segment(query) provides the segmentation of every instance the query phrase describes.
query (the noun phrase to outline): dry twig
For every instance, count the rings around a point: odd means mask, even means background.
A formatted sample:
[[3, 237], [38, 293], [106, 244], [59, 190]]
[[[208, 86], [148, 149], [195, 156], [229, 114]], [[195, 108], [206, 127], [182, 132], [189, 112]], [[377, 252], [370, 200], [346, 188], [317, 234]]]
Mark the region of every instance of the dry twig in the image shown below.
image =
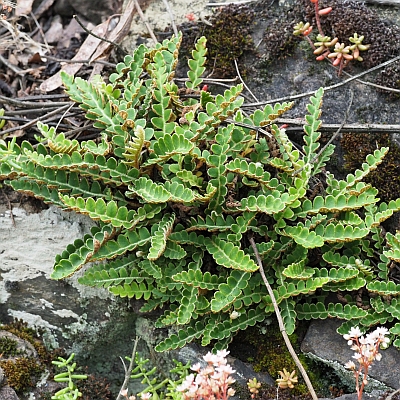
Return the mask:
[[138, 0], [134, 0], [135, 6], [137, 11], [139, 15], [146, 27], [151, 37], [155, 44], [159, 43], [151, 27], [147, 22], [145, 19], [145, 17], [141, 8], [139, 4]]
[[235, 68], [238, 76], [245, 89], [249, 92], [255, 101], [260, 101], [257, 98], [246, 84], [242, 78], [240, 71], [238, 67], [237, 61], [238, 60], [234, 59]]
[[[395, 62], [400, 60], [400, 55], [394, 58], [378, 65], [368, 70], [356, 75], [336, 84], [322, 88], [326, 91], [333, 90], [361, 77], [379, 69], [383, 68]], [[260, 102], [243, 104], [242, 108], [243, 107], [256, 107], [263, 106], [267, 104], [275, 103], [279, 102], [295, 100], [301, 98], [310, 96], [315, 94], [315, 91], [311, 91], [309, 92], [303, 93], [296, 95], [287, 96], [275, 99]]]
[[166, 7], [166, 8], [171, 20], [171, 23], [173, 30], [175, 36], [178, 37], [178, 30], [175, 21], [174, 15], [170, 6], [168, 0], [163, 0], [163, 2]]
[[121, 360], [123, 364], [125, 372], [125, 376], [124, 381], [120, 390], [118, 396], [116, 400], [118, 400], [122, 399], [122, 394], [121, 392], [126, 389], [129, 381], [135, 360], [136, 351], [137, 349], [137, 345], [139, 340], [138, 336], [136, 336], [133, 349], [130, 363], [127, 369], [126, 366], [124, 362], [121, 357]]
[[275, 296], [271, 287], [267, 279], [264, 271], [263, 264], [253, 237], [249, 236], [249, 240], [254, 252], [264, 284], [267, 288], [268, 293], [271, 299], [278, 322], [280, 330], [284, 340], [289, 352], [293, 359], [296, 365], [300, 371], [306, 384], [313, 399], [314, 400], [318, 400], [318, 398], [311, 382], [292, 345], [287, 334], [283, 321]]

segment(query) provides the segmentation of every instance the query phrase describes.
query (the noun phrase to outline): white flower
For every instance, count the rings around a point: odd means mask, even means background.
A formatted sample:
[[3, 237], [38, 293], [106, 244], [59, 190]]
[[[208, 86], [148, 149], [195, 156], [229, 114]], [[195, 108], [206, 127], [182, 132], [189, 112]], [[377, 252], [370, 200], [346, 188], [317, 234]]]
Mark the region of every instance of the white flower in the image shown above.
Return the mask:
[[345, 339], [348, 340], [351, 338], [357, 338], [361, 336], [362, 334], [362, 333], [359, 327], [358, 326], [350, 328], [349, 335], [345, 335], [350, 337], [348, 337], [348, 338], [344, 336]]
[[141, 399], [144, 400], [149, 400], [152, 395], [150, 395], [152, 394], [148, 392], [146, 393], [141, 394]]
[[190, 369], [196, 372], [199, 372], [201, 368], [201, 367], [200, 363], [197, 363], [193, 365]]
[[389, 330], [387, 328], [383, 327], [379, 327], [374, 331], [380, 336], [385, 336], [389, 334]]
[[348, 369], [354, 370], [356, 367], [353, 361], [350, 361], [348, 362], [343, 366]]
[[216, 355], [210, 352], [208, 352], [203, 358], [206, 362], [213, 365], [218, 364], [219, 360], [219, 357]]

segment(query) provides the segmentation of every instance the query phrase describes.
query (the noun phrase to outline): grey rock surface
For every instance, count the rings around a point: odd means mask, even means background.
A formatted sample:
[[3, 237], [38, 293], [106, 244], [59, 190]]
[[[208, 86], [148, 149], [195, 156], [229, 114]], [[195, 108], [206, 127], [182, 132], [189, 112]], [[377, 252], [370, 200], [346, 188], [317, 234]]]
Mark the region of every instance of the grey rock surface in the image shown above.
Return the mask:
[[49, 279], [53, 269], [54, 257], [65, 249], [67, 245], [82, 237], [94, 223], [90, 219], [71, 213], [66, 213], [54, 207], [47, 208], [42, 205], [42, 210], [38, 213], [31, 207], [17, 208], [18, 200], [14, 200], [11, 193], [13, 221], [7, 205], [0, 202], [0, 323], [7, 323], [17, 318], [27, 322], [29, 326], [43, 330], [43, 340], [48, 348], [65, 347], [67, 352], [75, 352], [77, 362], [81, 365], [87, 365], [92, 373], [98, 373], [116, 380], [117, 385], [124, 374], [122, 365], [118, 357], [131, 354], [131, 340], [134, 334], [135, 313], [128, 313], [129, 304], [126, 300], [112, 298], [106, 290], [90, 288], [79, 284], [76, 277], [60, 281]]
[[[353, 358], [354, 352], [348, 345], [341, 335], [335, 331], [344, 322], [334, 319], [327, 319], [312, 321], [300, 348], [303, 352], [320, 360], [334, 367], [339, 373], [342, 372], [344, 380], [348, 378], [349, 382], [354, 382], [353, 375], [342, 366]], [[390, 388], [396, 389], [400, 388], [400, 376], [399, 372], [400, 358], [400, 351], [392, 346], [387, 349], [382, 351], [382, 358], [380, 362], [375, 361], [370, 371], [369, 376], [374, 379], [377, 387], [384, 388], [384, 385]], [[374, 387], [372, 380], [366, 389]], [[383, 384], [379, 386], [379, 381]]]
[[18, 396], [12, 388], [8, 386], [4, 386], [0, 388], [0, 399], [3, 400], [19, 400]]

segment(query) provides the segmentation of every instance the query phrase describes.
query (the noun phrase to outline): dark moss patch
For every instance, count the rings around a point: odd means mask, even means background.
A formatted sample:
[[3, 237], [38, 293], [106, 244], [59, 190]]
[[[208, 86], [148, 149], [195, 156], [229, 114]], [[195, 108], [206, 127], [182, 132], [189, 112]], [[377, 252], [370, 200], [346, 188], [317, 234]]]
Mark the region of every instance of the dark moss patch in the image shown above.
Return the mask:
[[265, 50], [265, 57], [270, 61], [277, 60], [281, 60], [292, 56], [296, 46], [303, 42], [300, 38], [293, 35], [293, 28], [297, 20], [301, 19], [298, 6], [293, 10], [286, 10], [283, 13], [279, 7], [277, 10], [269, 10], [275, 15], [272, 15], [273, 21], [266, 29], [263, 38]]
[[1, 337], [0, 340], [0, 354], [1, 354], [3, 358], [13, 357], [21, 353], [21, 352], [18, 348], [18, 343], [14, 340], [10, 338], [6, 337]]
[[36, 382], [45, 369], [35, 358], [29, 357], [20, 357], [10, 360], [0, 361], [0, 365], [4, 372], [7, 379], [7, 384], [13, 388], [17, 393], [23, 393], [28, 389], [34, 387]]
[[341, 142], [345, 161], [344, 168], [347, 172], [354, 172], [354, 170], [360, 168], [365, 159], [368, 154], [372, 154], [377, 148], [385, 147], [389, 147], [389, 151], [377, 169], [373, 171], [366, 177], [365, 181], [370, 183], [379, 190], [379, 196], [382, 201], [388, 202], [391, 200], [395, 200], [400, 197], [400, 148], [392, 142], [390, 135], [385, 133], [371, 134], [366, 133], [364, 134], [345, 133], [342, 137]]
[[82, 394], [81, 400], [110, 400], [115, 399], [111, 392], [109, 388], [110, 384], [105, 378], [101, 378], [95, 375], [90, 374], [87, 379], [76, 382]]
[[183, 55], [186, 47], [192, 49], [194, 43], [197, 37], [204, 36], [207, 38], [207, 47], [208, 49], [206, 65], [208, 74], [212, 73], [211, 77], [216, 78], [233, 77], [237, 75], [234, 60], [237, 60], [240, 66], [240, 71], [242, 75], [246, 74], [240, 59], [247, 52], [254, 51], [254, 45], [251, 34], [255, 17], [255, 12], [250, 7], [230, 5], [221, 9], [211, 17], [209, 21], [210, 25], [202, 23], [194, 24], [190, 25], [189, 32], [186, 25], [181, 28], [186, 32], [183, 39], [182, 49]]
[[[232, 343], [229, 348], [231, 355], [240, 359], [245, 362], [250, 362], [256, 372], [266, 372], [274, 379], [280, 377], [279, 372], [285, 368], [290, 372], [296, 369], [299, 382], [293, 389], [279, 389], [279, 399], [304, 400], [311, 398], [308, 389], [289, 352], [284, 341], [277, 322], [273, 322], [268, 326], [248, 328], [245, 332], [239, 332]], [[327, 365], [309, 358], [302, 354], [300, 348], [302, 339], [306, 333], [308, 327], [307, 323], [300, 323], [296, 330], [296, 333], [290, 336], [290, 340], [304, 367], [319, 397], [334, 397], [351, 392], [351, 388], [344, 387], [334, 370]], [[271, 399], [276, 398], [276, 386], [270, 386], [263, 384], [260, 389], [256, 399]]]

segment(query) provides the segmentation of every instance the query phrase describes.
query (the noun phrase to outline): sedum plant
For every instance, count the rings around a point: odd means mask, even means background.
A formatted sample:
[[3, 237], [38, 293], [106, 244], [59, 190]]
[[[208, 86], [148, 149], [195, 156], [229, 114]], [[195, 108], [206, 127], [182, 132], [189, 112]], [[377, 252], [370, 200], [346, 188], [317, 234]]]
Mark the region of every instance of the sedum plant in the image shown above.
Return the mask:
[[91, 233], [69, 245], [55, 260], [53, 279], [65, 279], [90, 262], [79, 282], [85, 285], [107, 288], [113, 295], [144, 300], [142, 312], [160, 309], [157, 327], [175, 327], [175, 332], [156, 346], [157, 352], [177, 348], [195, 340], [224, 349], [237, 331], [260, 323], [273, 314], [272, 302], [263, 283], [249, 239], [253, 238], [263, 262], [267, 278], [274, 291], [288, 335], [294, 332], [297, 320], [334, 317], [344, 319], [341, 333], [348, 333], [350, 323], [367, 327], [391, 322], [391, 334], [400, 335], [400, 285], [391, 280], [392, 264], [400, 261], [400, 234], [385, 234], [380, 224], [400, 208], [400, 200], [380, 204], [377, 189], [362, 181], [382, 160], [389, 148], [378, 149], [367, 157], [361, 168], [340, 181], [323, 169], [334, 149], [331, 144], [320, 152], [319, 132], [323, 90], [319, 89], [310, 100], [305, 118], [303, 147], [296, 149], [283, 129], [275, 124], [277, 118], [292, 107], [292, 103], [268, 105], [247, 116], [242, 110], [241, 84], [216, 95], [200, 90], [206, 54], [206, 39], [199, 39], [188, 62], [189, 70], [184, 88], [179, 88], [174, 80], [181, 37], [175, 37], [149, 48], [142, 45], [118, 64], [107, 85], [102, 79], [92, 82], [62, 74], [68, 95], [82, 107], [100, 133], [97, 141], [74, 141], [43, 124], [37, 124], [44, 140], [35, 147], [28, 142], [2, 141], [0, 145], [0, 179], [15, 189], [32, 195], [58, 207], [87, 215], [98, 223]]

